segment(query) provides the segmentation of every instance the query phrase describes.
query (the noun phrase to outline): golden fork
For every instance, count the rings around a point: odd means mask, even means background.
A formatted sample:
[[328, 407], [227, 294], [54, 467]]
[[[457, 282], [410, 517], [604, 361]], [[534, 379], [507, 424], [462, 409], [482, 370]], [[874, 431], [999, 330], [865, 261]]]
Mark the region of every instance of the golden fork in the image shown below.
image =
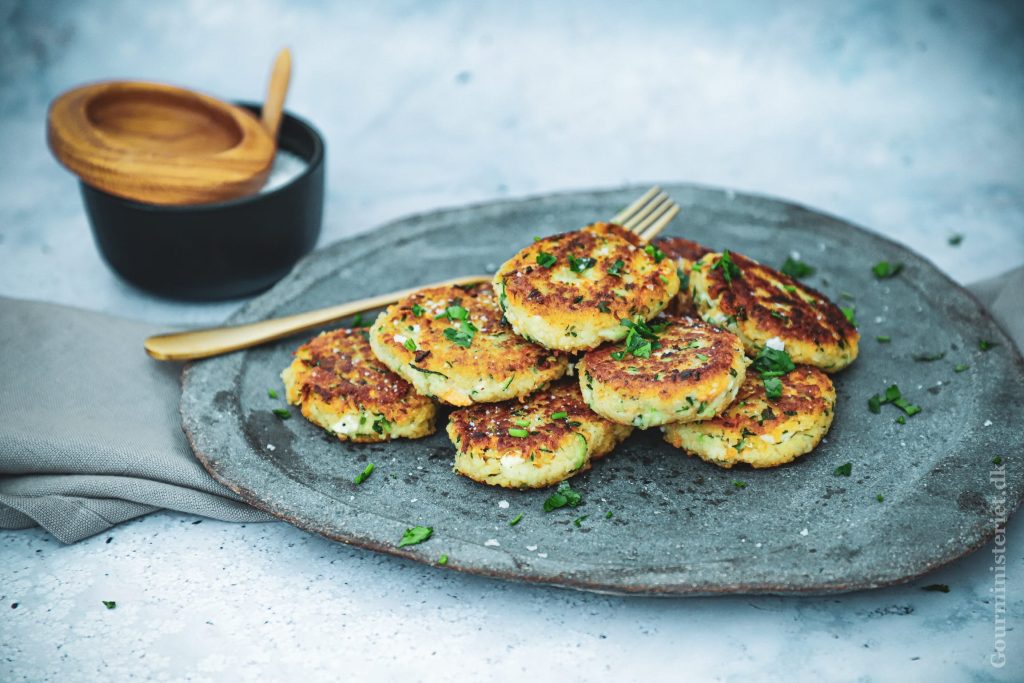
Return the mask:
[[[153, 336], [144, 341], [145, 351], [154, 359], [173, 361], [201, 359], [255, 346], [338, 321], [345, 318], [391, 304], [421, 289], [449, 285], [470, 285], [491, 281], [491, 275], [476, 275], [456, 278], [303, 313], [242, 325], [212, 328]], [[613, 218], [611, 222], [624, 226], [645, 241], [653, 239], [679, 213], [679, 208], [658, 186], [654, 186]]]

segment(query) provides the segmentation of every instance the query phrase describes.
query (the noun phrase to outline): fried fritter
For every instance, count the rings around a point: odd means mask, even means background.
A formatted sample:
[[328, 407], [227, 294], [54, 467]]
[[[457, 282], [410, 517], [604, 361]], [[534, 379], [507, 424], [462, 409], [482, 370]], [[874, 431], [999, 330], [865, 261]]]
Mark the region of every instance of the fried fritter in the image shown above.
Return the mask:
[[605, 342], [622, 340], [627, 331], [619, 324], [622, 319], [651, 319], [666, 307], [679, 288], [679, 278], [672, 260], [664, 257], [656, 259], [635, 234], [617, 225], [598, 222], [581, 230], [540, 239], [521, 251], [498, 270], [493, 282], [506, 318], [518, 334], [548, 348], [569, 351], [590, 350]]
[[693, 263], [713, 250], [693, 241], [676, 237], [664, 237], [656, 239], [654, 244], [675, 261], [681, 284], [679, 292], [672, 300], [667, 310], [671, 315], [696, 317], [699, 315], [692, 299], [688, 283], [690, 269]]
[[434, 433], [436, 406], [431, 400], [416, 393], [410, 384], [389, 370], [373, 356], [365, 330], [340, 329], [321, 334], [297, 349], [292, 364], [281, 373], [288, 403], [299, 406], [304, 417], [344, 441], [375, 442], [398, 438], [420, 438]]

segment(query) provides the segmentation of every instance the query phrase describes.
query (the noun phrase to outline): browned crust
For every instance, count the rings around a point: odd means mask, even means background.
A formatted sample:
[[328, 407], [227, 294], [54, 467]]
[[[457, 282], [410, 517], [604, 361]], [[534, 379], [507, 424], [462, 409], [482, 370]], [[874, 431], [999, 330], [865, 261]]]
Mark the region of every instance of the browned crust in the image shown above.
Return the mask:
[[[735, 252], [730, 252], [731, 259], [741, 271], [741, 276], [726, 282], [722, 269], [712, 269], [720, 258], [720, 254], [710, 254], [693, 265], [702, 269], [708, 282], [708, 296], [717, 302], [721, 312], [727, 316], [735, 316], [737, 321], [750, 321], [764, 336], [809, 343], [819, 346], [834, 344], [843, 348], [859, 339], [859, 333], [847, 320], [841, 310], [820, 292], [786, 275]], [[796, 291], [786, 291], [785, 286]]]
[[628, 354], [618, 361], [611, 355], [621, 351], [621, 345], [607, 345], [587, 353], [580, 364], [580, 372], [603, 384], [614, 386], [618, 392], [627, 397], [655, 394], [666, 401], [687, 393], [690, 388], [699, 386], [706, 378], [725, 376], [743, 354], [742, 343], [735, 335], [695, 318], [666, 317], [657, 321], [669, 324], [659, 335], [660, 347], [652, 351], [649, 358], [636, 358]]
[[714, 250], [693, 241], [677, 237], [663, 237], [656, 240], [655, 244], [670, 258], [674, 260], [679, 271], [682, 284], [679, 291], [666, 310], [670, 314], [682, 317], [698, 317], [699, 313], [693, 302], [687, 282], [688, 277], [692, 263]]
[[835, 391], [832, 381], [826, 373], [812, 366], [800, 365], [794, 370], [781, 377], [782, 387], [782, 397], [768, 400], [763, 381], [755, 372], [750, 372], [740, 389], [735, 400], [726, 411], [706, 423], [709, 427], [713, 425], [722, 427], [732, 432], [759, 435], [773, 432], [779, 421], [784, 422], [795, 416], [828, 414], [834, 409]]

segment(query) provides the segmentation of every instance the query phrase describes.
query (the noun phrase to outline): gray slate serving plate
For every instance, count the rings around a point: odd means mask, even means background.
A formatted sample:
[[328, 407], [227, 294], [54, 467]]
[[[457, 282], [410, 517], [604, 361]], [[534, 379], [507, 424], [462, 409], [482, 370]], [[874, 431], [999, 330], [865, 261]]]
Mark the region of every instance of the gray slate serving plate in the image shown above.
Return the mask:
[[[1017, 463], [1024, 431], [1024, 363], [1015, 347], [972, 297], [917, 254], [843, 221], [784, 201], [680, 184], [666, 188], [683, 209], [667, 233], [687, 237], [717, 248], [728, 247], [778, 267], [793, 249], [819, 271], [806, 281], [846, 305], [854, 305], [863, 337], [859, 361], [835, 378], [838, 394], [836, 417], [826, 443], [791, 465], [769, 470], [718, 469], [663, 444], [658, 431], [637, 432], [622, 447], [571, 483], [585, 498], [582, 506], [543, 513], [542, 504], [551, 491], [516, 492], [485, 487], [455, 475], [442, 413], [437, 434], [429, 439], [374, 445], [349, 445], [333, 439], [298, 416], [282, 421], [270, 412], [284, 403], [267, 398], [267, 388], [282, 388], [278, 375], [306, 335], [191, 365], [185, 372], [182, 408], [185, 429], [197, 455], [211, 474], [252, 504], [295, 525], [336, 540], [432, 564], [446, 553], [447, 568], [501, 578], [620, 594], [823, 593], [869, 588], [906, 581], [974, 550], [991, 538], [1001, 518], [1018, 506], [1024, 485]], [[415, 216], [313, 253], [272, 290], [250, 303], [230, 320], [239, 323], [292, 313], [460, 275], [492, 271], [534, 236], [569, 230], [612, 215], [645, 189], [640, 187], [502, 202]], [[865, 400], [895, 382], [923, 411], [899, 426], [893, 405], [872, 415]], [[416, 525], [433, 526], [433, 537], [425, 543], [398, 549], [404, 529]], [[871, 274], [872, 265], [882, 259], [906, 264], [899, 277], [878, 281]], [[1009, 462], [1004, 489], [989, 478], [997, 454]], [[373, 476], [358, 488], [351, 480], [369, 461], [377, 465]], [[913, 355], [942, 352], [944, 359], [917, 363]], [[852, 476], [835, 476], [836, 467], [852, 462]], [[979, 351], [979, 338], [999, 344], [987, 352]], [[878, 334], [892, 335], [889, 345], [875, 342]], [[507, 523], [521, 512], [525, 517], [514, 527]], [[971, 369], [954, 373], [961, 362]]]

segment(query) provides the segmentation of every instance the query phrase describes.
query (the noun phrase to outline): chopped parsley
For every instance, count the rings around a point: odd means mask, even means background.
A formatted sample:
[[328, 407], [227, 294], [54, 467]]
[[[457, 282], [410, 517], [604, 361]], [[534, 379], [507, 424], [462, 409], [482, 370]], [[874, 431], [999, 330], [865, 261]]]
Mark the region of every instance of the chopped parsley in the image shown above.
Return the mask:
[[904, 425], [906, 424], [906, 417], [903, 415], [899, 415], [896, 419], [895, 421], [897, 424]]
[[531, 423], [529, 420], [523, 419], [518, 419], [520, 420], [515, 420], [515, 424], [518, 426], [523, 427], [529, 427]]
[[435, 317], [435, 319], [439, 319], [446, 318], [450, 321], [464, 321], [468, 319], [468, 310], [461, 306], [462, 305], [451, 305]]
[[992, 459], [992, 463], [998, 466], [1002, 464], [1002, 457], [1000, 456], [996, 456]]
[[701, 362], [706, 362], [710, 359], [709, 358], [706, 354], [698, 353], [694, 355], [696, 356], [696, 358]]
[[877, 279], [885, 279], [894, 277], [902, 271], [903, 267], [903, 263], [891, 263], [887, 261], [881, 261], [872, 266], [872, 272]]
[[747, 487], [747, 483], [743, 481], [739, 480], [734, 480], [732, 483], [735, 488], [739, 489], [743, 489]]
[[884, 502], [884, 496], [880, 493], [879, 492], [876, 496], [876, 501], [880, 503]]
[[267, 389], [267, 394], [269, 398], [276, 399], [278, 398], [278, 394], [276, 390], [272, 389]]
[[109, 610], [115, 609], [117, 605], [116, 601], [112, 601], [104, 600], [100, 602]]
[[711, 270], [721, 270], [723, 278], [727, 284], [731, 284], [732, 280], [740, 278], [743, 275], [740, 269], [732, 260], [730, 252], [726, 249], [722, 254], [718, 261], [713, 265]]
[[958, 246], [962, 243], [964, 236], [961, 234], [957, 233], [950, 236], [947, 241], [950, 246]]
[[521, 428], [508, 428], [508, 434], [513, 437], [522, 438], [528, 437], [529, 433], [527, 429]]
[[566, 506], [575, 507], [579, 505], [582, 501], [581, 495], [577, 492], [572, 490], [568, 482], [563, 481], [559, 485], [554, 493], [545, 500], [543, 507], [545, 512], [549, 512]]
[[611, 266], [607, 268], [606, 272], [609, 274], [617, 277], [621, 277], [622, 268], [625, 266], [624, 261], [618, 258]]
[[613, 515], [612, 511], [607, 511], [604, 518], [609, 519], [613, 517]]
[[557, 257], [549, 253], [541, 251], [536, 257], [536, 263], [540, 266], [546, 268], [551, 268], [557, 261]]
[[350, 328], [359, 328], [366, 327], [370, 325], [370, 323], [363, 320], [361, 313], [357, 313], [352, 319], [350, 323]]
[[457, 345], [467, 348], [471, 346], [472, 341], [477, 329], [472, 323], [467, 320], [463, 320], [458, 330], [451, 328], [447, 328], [442, 332], [446, 338]]
[[354, 479], [354, 484], [359, 485], [363, 483], [372, 473], [375, 467], [373, 463], [369, 463]]
[[876, 341], [880, 343], [887, 343], [891, 342], [891, 337], [887, 335], [878, 335], [880, 336], [876, 336]]
[[443, 554], [438, 558], [437, 563], [438, 565], [443, 566], [447, 564], [448, 560], [448, 558], [447, 554]]
[[432, 527], [417, 526], [406, 529], [397, 547], [401, 547], [423, 543], [431, 537], [433, 531]]
[[859, 327], [858, 326], [854, 316], [855, 316], [855, 309], [854, 305], [849, 307], [840, 307], [840, 309], [849, 324], [855, 328]]
[[955, 373], [960, 373], [967, 370], [971, 367], [966, 364], [956, 364], [953, 369]]
[[989, 350], [995, 346], [998, 346], [998, 343], [983, 339], [979, 341], [978, 346], [980, 350], [984, 352]]
[[569, 254], [568, 259], [571, 272], [580, 273], [596, 265], [596, 259], [589, 257], [576, 258], [575, 256]]
[[379, 434], [391, 431], [391, 423], [382, 415], [378, 415], [372, 424], [373, 431]]
[[922, 411], [921, 408], [908, 402], [902, 395], [897, 385], [892, 385], [885, 390], [884, 396], [874, 395], [868, 399], [868, 404], [869, 410], [873, 413], [880, 413], [881, 409], [881, 405], [891, 403], [904, 412], [906, 416], [911, 417]]
[[782, 397], [783, 387], [781, 380], [776, 377], [763, 378], [763, 382], [767, 398], [771, 400], [775, 400]]
[[615, 351], [610, 354], [614, 360], [622, 360], [625, 356], [627, 352], [619, 350], [621, 351]]
[[590, 515], [583, 515], [573, 520], [573, 524], [577, 527], [581, 527], [582, 526], [582, 522], [586, 520], [589, 516]]
[[943, 359], [947, 353], [944, 352], [938, 352], [934, 353], [927, 353], [917, 354], [912, 356], [913, 360], [917, 362], [931, 362]]
[[417, 346], [414, 340], [408, 337], [403, 344], [406, 349], [410, 351], [417, 351]]
[[550, 417], [553, 420], [567, 419], [568, 415], [567, 411], [557, 411], [559, 412], [552, 413]]
[[921, 588], [925, 591], [935, 592], [950, 593], [950, 587], [945, 584], [930, 584]]
[[654, 259], [656, 263], [660, 263], [665, 257], [664, 253], [661, 249], [656, 246], [652, 244], [649, 244], [644, 247], [644, 252], [646, 253]]
[[600, 312], [605, 313], [611, 313], [610, 309], [606, 303], [602, 301], [603, 302], [599, 302], [597, 307]]
[[778, 377], [782, 376], [795, 369], [795, 365], [788, 353], [784, 350], [778, 350], [765, 346], [759, 352], [752, 364], [752, 369], [759, 373], [762, 378]]
[[290, 410], [283, 408], [272, 409], [273, 414], [279, 418], [283, 420], [289, 419], [291, 416]]
[[519, 513], [516, 517], [509, 521], [509, 526], [514, 526], [519, 523], [522, 519], [524, 515], [523, 513]]
[[421, 317], [425, 310], [423, 307], [418, 304], [414, 304], [411, 308], [413, 314], [417, 317]]
[[852, 463], [848, 462], [842, 465], [841, 465], [834, 470], [834, 476], [843, 476], [847, 477], [851, 476], [852, 470]]
[[795, 279], [800, 279], [812, 275], [816, 272], [815, 268], [804, 262], [798, 259], [788, 257], [780, 269], [782, 273]]
[[448, 379], [448, 376], [441, 372], [435, 371], [420, 367], [412, 363], [409, 363], [409, 367], [419, 372], [424, 374], [428, 374], [440, 376]]
[[642, 320], [632, 321], [624, 318], [620, 324], [628, 329], [625, 341], [625, 349], [618, 358], [613, 351], [612, 357], [619, 361], [627, 352], [638, 358], [649, 358], [651, 351], [659, 347], [657, 335], [665, 329], [668, 323], [657, 323], [652, 325]]

